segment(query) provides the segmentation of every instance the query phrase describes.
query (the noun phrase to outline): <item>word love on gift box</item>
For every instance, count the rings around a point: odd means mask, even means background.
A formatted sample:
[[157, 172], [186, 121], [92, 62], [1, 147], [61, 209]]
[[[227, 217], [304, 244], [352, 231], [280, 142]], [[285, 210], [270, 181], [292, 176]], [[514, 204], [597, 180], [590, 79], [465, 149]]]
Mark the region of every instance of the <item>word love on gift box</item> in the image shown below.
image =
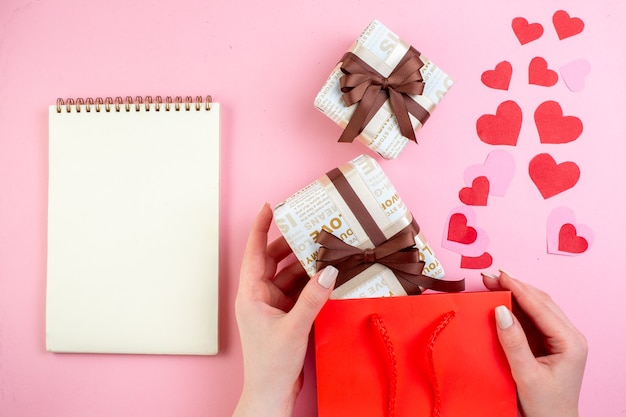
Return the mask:
[[339, 142], [351, 142], [356, 138], [388, 160], [397, 158], [409, 141], [416, 141], [415, 131], [423, 125], [454, 82], [447, 74], [378, 21], [374, 20], [363, 32], [337, 65], [315, 98], [315, 107], [344, 129]]
[[275, 207], [274, 215], [277, 225], [309, 276], [313, 276], [317, 270], [331, 264], [337, 267], [339, 273], [331, 298], [356, 298], [419, 294], [425, 289], [451, 292], [464, 290], [464, 280], [454, 281], [442, 280], [444, 272], [418, 225], [377, 162], [369, 156], [361, 155], [350, 162], [332, 170]]
[[413, 296], [346, 300], [329, 300], [315, 320], [316, 366], [319, 417], [343, 417], [348, 416], [371, 417], [459, 417], [517, 417], [517, 409], [515, 385], [506, 359], [497, 339], [494, 315], [495, 306], [502, 305], [511, 306], [511, 292], [501, 291]]

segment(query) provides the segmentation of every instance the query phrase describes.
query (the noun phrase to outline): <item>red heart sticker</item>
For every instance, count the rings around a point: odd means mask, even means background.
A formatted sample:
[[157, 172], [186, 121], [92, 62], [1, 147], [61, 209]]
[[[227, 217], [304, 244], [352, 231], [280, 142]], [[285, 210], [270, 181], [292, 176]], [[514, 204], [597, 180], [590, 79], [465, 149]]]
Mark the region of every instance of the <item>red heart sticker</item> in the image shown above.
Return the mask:
[[449, 224], [447, 239], [451, 241], [460, 243], [465, 244], [470, 244], [477, 240], [477, 233], [476, 229], [470, 226], [467, 226], [467, 219], [464, 214], [460, 213], [455, 213], [450, 217]]
[[518, 17], [513, 19], [512, 24], [512, 28], [517, 38], [522, 45], [533, 41], [541, 37], [543, 33], [543, 26], [538, 23], [529, 23], [526, 18]]
[[508, 90], [510, 84], [512, 73], [512, 66], [510, 62], [506, 61], [502, 61], [496, 65], [494, 70], [488, 70], [484, 72], [481, 77], [481, 81], [488, 87], [495, 89]]
[[576, 222], [576, 216], [572, 209], [562, 206], [553, 209], [548, 216], [546, 226], [546, 233], [547, 253], [551, 254], [571, 256], [578, 256], [589, 250], [593, 243], [594, 237], [594, 233], [588, 226]]
[[538, 106], [534, 114], [534, 117], [541, 143], [561, 144], [570, 142], [576, 139], [581, 135], [583, 128], [582, 121], [578, 118], [574, 116], [563, 116], [562, 109], [558, 102], [552, 101], [546, 101]]
[[522, 112], [520, 106], [514, 101], [510, 100], [501, 103], [498, 107], [495, 115], [487, 114], [480, 117], [477, 121], [476, 125], [477, 133], [481, 141], [493, 145], [505, 145], [516, 146], [521, 128], [522, 120]]
[[531, 84], [549, 87], [555, 85], [558, 80], [558, 74], [554, 71], [548, 68], [547, 62], [544, 58], [540, 57], [536, 57], [531, 60], [529, 67], [529, 84]]
[[561, 40], [581, 33], [584, 28], [584, 22], [580, 18], [572, 17], [564, 10], [559, 10], [554, 13], [553, 18], [553, 23], [559, 39]]
[[487, 204], [488, 197], [490, 185], [488, 178], [485, 176], [477, 176], [472, 182], [472, 187], [465, 187], [459, 191], [459, 198], [463, 203], [467, 205], [480, 206], [486, 206]]
[[560, 229], [559, 234], [559, 241], [558, 248], [560, 251], [572, 253], [582, 253], [586, 251], [588, 247], [588, 242], [584, 237], [578, 236], [575, 226], [568, 223], [563, 225]]
[[493, 262], [493, 258], [488, 252], [484, 252], [483, 254], [477, 257], [473, 257], [461, 256], [461, 262], [460, 267], [466, 269], [482, 269], [487, 268], [491, 266]]
[[544, 199], [549, 198], [573, 187], [577, 182], [580, 176], [580, 170], [576, 163], [570, 161], [557, 164], [551, 155], [544, 153], [536, 156], [530, 161], [529, 168], [529, 175], [537, 187]]

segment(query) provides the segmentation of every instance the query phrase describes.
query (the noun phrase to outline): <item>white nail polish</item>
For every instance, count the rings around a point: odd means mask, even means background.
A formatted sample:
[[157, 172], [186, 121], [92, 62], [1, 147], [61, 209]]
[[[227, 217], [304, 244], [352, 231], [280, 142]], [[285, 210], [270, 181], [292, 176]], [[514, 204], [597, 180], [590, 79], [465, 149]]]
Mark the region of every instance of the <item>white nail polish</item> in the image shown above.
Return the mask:
[[481, 273], [481, 275], [490, 279], [497, 280], [499, 279], [499, 277], [493, 274], [489, 273]]
[[505, 330], [513, 325], [513, 318], [511, 313], [507, 307], [503, 305], [499, 305], [501, 306], [496, 307], [495, 312], [497, 326], [502, 330]]
[[513, 277], [513, 275], [502, 269], [499, 269], [499, 272], [502, 274], [503, 273], [509, 276], [509, 277]]
[[321, 286], [325, 288], [329, 288], [334, 285], [336, 278], [338, 274], [338, 270], [334, 267], [329, 265], [325, 267], [321, 273], [318, 278], [318, 282]]

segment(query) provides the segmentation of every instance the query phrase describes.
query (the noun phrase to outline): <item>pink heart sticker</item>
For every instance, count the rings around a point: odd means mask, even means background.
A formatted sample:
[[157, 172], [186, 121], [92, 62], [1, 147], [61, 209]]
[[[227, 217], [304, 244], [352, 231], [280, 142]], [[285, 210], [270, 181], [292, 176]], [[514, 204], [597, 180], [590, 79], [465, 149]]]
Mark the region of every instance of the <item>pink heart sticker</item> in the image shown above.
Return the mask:
[[547, 221], [547, 253], [570, 256], [577, 256], [587, 251], [592, 244], [594, 239], [594, 233], [590, 228], [584, 225], [576, 223], [576, 218], [574, 212], [570, 209], [566, 207], [556, 207], [549, 215]]
[[563, 80], [568, 88], [573, 92], [578, 92], [584, 90], [586, 76], [591, 72], [591, 64], [586, 59], [578, 59], [560, 67], [559, 71]]
[[470, 166], [464, 171], [464, 181], [467, 186], [471, 186], [474, 179], [480, 176], [485, 176], [489, 181], [489, 194], [496, 196], [504, 196], [512, 180], [515, 170], [515, 161], [513, 156], [505, 150], [494, 150], [489, 153], [484, 163]]
[[460, 206], [453, 209], [448, 217], [444, 230], [442, 242], [442, 247], [467, 257], [477, 257], [482, 255], [486, 250], [489, 243], [489, 238], [484, 230], [476, 227], [476, 216], [472, 208], [467, 206]]

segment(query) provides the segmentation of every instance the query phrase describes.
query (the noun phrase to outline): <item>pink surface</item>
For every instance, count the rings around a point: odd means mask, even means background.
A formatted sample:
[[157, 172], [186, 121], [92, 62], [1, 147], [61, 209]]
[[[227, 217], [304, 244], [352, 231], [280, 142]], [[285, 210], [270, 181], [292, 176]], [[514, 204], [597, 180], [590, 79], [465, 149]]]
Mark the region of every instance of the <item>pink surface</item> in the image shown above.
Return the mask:
[[[625, 303], [626, 280], [622, 273], [625, 224], [623, 179], [626, 175], [624, 129], [626, 56], [618, 46], [626, 36], [626, 4], [620, 0], [503, 2], [498, 0], [437, 2], [326, 1], [307, 2], [181, 1], [29, 1], [3, 0], [0, 4], [0, 417], [122, 416], [225, 416], [233, 409], [241, 386], [242, 361], [233, 309], [241, 257], [250, 222], [265, 201], [275, 204], [333, 167], [369, 150], [359, 143], [338, 145], [339, 127], [313, 108], [312, 100], [338, 59], [373, 18], [380, 20], [450, 74], [457, 81], [418, 136], [419, 145], [410, 144], [397, 160], [380, 162], [420, 224], [450, 277], [467, 277], [469, 289], [481, 289], [479, 270], [461, 269], [461, 254], [441, 246], [449, 215], [460, 205], [459, 190], [468, 185], [463, 177], [468, 167], [483, 164], [491, 151], [504, 148], [515, 160], [515, 171], [504, 196], [490, 195], [486, 206], [472, 206], [477, 227], [487, 233], [492, 272], [500, 268], [547, 290], [589, 338], [590, 353], [581, 400], [582, 415], [614, 416], [626, 412]], [[221, 353], [214, 357], [123, 356], [51, 354], [44, 349], [47, 171], [47, 107], [59, 97], [88, 97], [126, 95], [208, 95], [223, 104], [223, 170], [220, 313]], [[549, 215], [557, 207], [570, 209], [576, 222], [594, 233], [589, 249], [575, 257], [547, 253], [546, 228]], [[580, 169], [580, 179], [572, 188], [544, 200], [527, 173], [531, 158], [545, 152], [558, 161], [574, 161]], [[477, 136], [476, 121], [508, 100], [516, 101], [523, 114], [517, 145], [487, 145]], [[545, 101], [558, 101], [565, 116], [577, 116], [584, 126], [581, 135], [568, 143], [540, 143], [533, 113]], [[561, 77], [553, 86], [529, 84], [529, 64], [534, 57], [546, 59], [548, 69], [556, 71], [579, 59], [588, 61], [590, 70], [568, 74], [570, 89]], [[307, 382], [297, 408], [297, 416], [316, 416], [313, 358], [306, 365]], [[490, 88], [481, 81], [482, 74], [507, 60], [512, 68], [509, 88]], [[585, 23], [582, 32], [560, 26], [561, 41], [553, 23], [553, 13], [562, 9]], [[543, 26], [520, 42], [511, 25], [514, 17]]]

